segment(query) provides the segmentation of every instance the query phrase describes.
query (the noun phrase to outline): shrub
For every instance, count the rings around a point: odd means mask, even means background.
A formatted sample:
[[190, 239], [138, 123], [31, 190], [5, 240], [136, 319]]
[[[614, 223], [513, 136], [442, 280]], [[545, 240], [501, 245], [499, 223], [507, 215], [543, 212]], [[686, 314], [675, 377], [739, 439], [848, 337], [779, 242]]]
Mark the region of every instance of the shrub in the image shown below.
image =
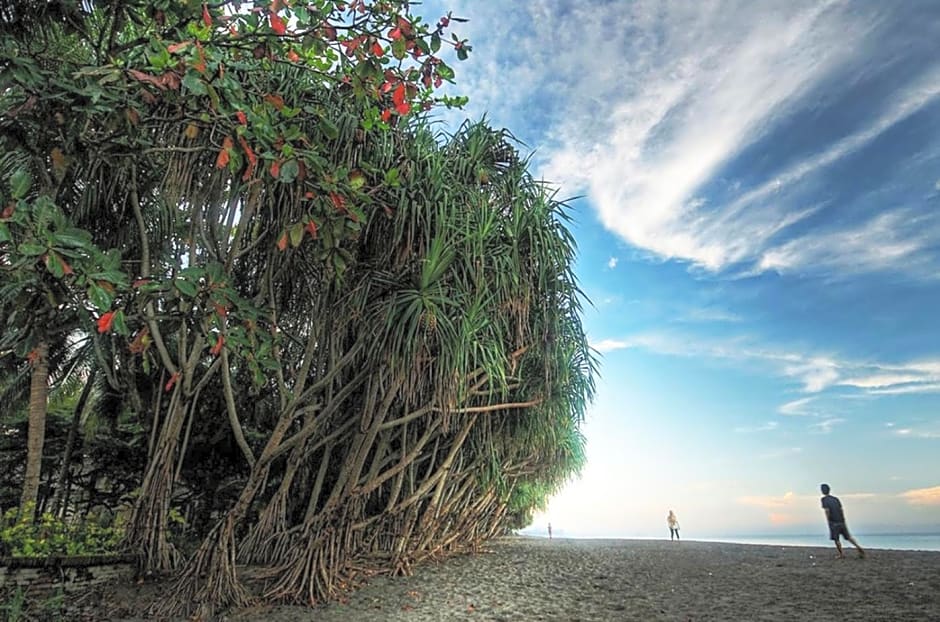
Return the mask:
[[91, 521], [70, 524], [47, 513], [42, 515], [38, 521], [30, 520], [33, 515], [32, 508], [28, 507], [22, 509], [13, 508], [4, 513], [0, 533], [0, 553], [17, 557], [44, 557], [57, 555], [76, 556], [102, 555], [118, 552], [119, 543], [123, 535], [123, 529], [119, 526], [103, 527]]

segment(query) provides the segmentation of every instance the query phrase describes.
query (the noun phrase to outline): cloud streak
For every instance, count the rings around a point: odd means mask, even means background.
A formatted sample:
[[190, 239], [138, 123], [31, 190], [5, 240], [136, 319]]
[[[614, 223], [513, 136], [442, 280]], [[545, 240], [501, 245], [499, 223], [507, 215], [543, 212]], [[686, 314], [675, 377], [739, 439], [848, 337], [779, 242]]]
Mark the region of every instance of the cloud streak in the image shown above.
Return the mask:
[[810, 395], [782, 404], [777, 411], [784, 415], [819, 415], [819, 410], [810, 407], [815, 395], [832, 388], [842, 388], [873, 396], [909, 393], [936, 393], [940, 388], [940, 359], [924, 359], [898, 363], [878, 361], [860, 361], [836, 355], [801, 351], [759, 344], [746, 336], [731, 337], [724, 339], [709, 339], [686, 333], [660, 331], [635, 335], [622, 339], [603, 339], [593, 344], [598, 351], [609, 352], [629, 348], [638, 348], [658, 354], [705, 359], [728, 363], [751, 370], [756, 369], [791, 380], [799, 385], [801, 391]]
[[[806, 200], [805, 188], [818, 185], [828, 169], [865, 149], [940, 98], [940, 62], [910, 62], [923, 69], [899, 79], [894, 96], [868, 103], [864, 114], [836, 134], [793, 154], [776, 154], [780, 133], [789, 134], [797, 114], [836, 102], [839, 94], [876, 69], [887, 28], [892, 7], [867, 4], [864, 10], [845, 0], [774, 2], [636, 0], [632, 2], [568, 2], [545, 0], [500, 5], [456, 0], [454, 10], [474, 18], [463, 27], [478, 44], [473, 62], [460, 66], [460, 82], [473, 97], [469, 113], [483, 114], [540, 138], [536, 161], [546, 178], [561, 185], [567, 194], [585, 192], [603, 224], [633, 246], [659, 258], [678, 259], [710, 272], [736, 270], [737, 274], [891, 270], [935, 274], [921, 263], [936, 265], [938, 257], [916, 259], [940, 239], [940, 223], [919, 221], [917, 207], [894, 206], [859, 221], [807, 232], [800, 224], [832, 207], [823, 199]], [[739, 175], [731, 168], [753, 153], [759, 158], [776, 157], [754, 173]]]

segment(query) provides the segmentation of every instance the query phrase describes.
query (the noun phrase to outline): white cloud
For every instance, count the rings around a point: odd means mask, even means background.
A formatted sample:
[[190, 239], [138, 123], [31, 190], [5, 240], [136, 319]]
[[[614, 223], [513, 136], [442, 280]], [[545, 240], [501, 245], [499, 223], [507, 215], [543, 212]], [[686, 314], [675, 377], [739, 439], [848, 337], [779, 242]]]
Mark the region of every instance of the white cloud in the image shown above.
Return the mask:
[[737, 433], [756, 433], [773, 431], [777, 429], [779, 425], [777, 421], [768, 421], [761, 425], [754, 427], [738, 427], [733, 430]]
[[940, 486], [936, 486], [929, 488], [913, 489], [902, 493], [898, 495], [912, 505], [919, 505], [940, 506]]
[[823, 434], [827, 434], [831, 432], [835, 426], [846, 422], [845, 418], [828, 418], [810, 425], [811, 430], [817, 433]]
[[845, 229], [810, 233], [765, 251], [761, 256], [753, 272], [809, 270], [832, 269], [843, 271], [872, 271], [893, 269], [932, 275], [932, 256], [921, 253], [932, 245], [940, 234], [940, 224], [925, 216], [919, 216], [911, 210], [899, 209], [877, 215], [855, 227]]
[[507, 4], [451, 0], [448, 7], [472, 19], [459, 30], [477, 42], [471, 62], [458, 64], [458, 90], [473, 96], [467, 112], [474, 117], [486, 112], [495, 123], [534, 133], [539, 140], [536, 164], [543, 164], [541, 174], [570, 193], [585, 191], [605, 226], [636, 247], [660, 257], [682, 259], [714, 273], [736, 265], [753, 265], [752, 271], [800, 271], [810, 268], [863, 270], [920, 268], [910, 262], [940, 231], [926, 231], [911, 222], [893, 230], [908, 214], [901, 209], [853, 228], [801, 234], [791, 227], [825, 206], [797, 203], [797, 188], [816, 173], [863, 148], [940, 96], [940, 65], [927, 66], [880, 109], [841, 137], [757, 181], [721, 180], [733, 197], [727, 204], [706, 199], [704, 184], [715, 184], [718, 170], [769, 134], [820, 89], [830, 93], [846, 80], [844, 71], [860, 72], [858, 58], [875, 54], [884, 12], [890, 9], [868, 4], [865, 11], [845, 0], [774, 2], [636, 0], [632, 2], [591, 3], [544, 0]]
[[613, 269], [617, 267], [619, 260], [618, 258], [614, 257], [610, 257], [607, 262], [607, 266], [609, 269]]
[[727, 322], [729, 323], [740, 322], [744, 319], [740, 315], [733, 313], [724, 309], [712, 307], [701, 307], [691, 309], [681, 316], [680, 320], [688, 322]]
[[[829, 354], [823, 354], [763, 346], [744, 336], [710, 340], [686, 333], [662, 331], [633, 335], [626, 339], [606, 339], [592, 345], [603, 352], [633, 347], [661, 354], [728, 362], [741, 368], [791, 379], [799, 384], [803, 393], [820, 394], [833, 388], [844, 387], [869, 397], [886, 396], [894, 394], [940, 393], [940, 359], [923, 359], [900, 363], [876, 361], [858, 361]], [[779, 406], [778, 413], [785, 415], [800, 415], [821, 416], [820, 412], [807, 407], [814, 397], [805, 396]]]
[[815, 412], [806, 409], [807, 405], [812, 402], [815, 398], [811, 397], [807, 397], [791, 401], [781, 405], [778, 409], [778, 412], [783, 415], [790, 416], [816, 416]]
[[635, 343], [628, 340], [604, 339], [595, 343], [591, 343], [591, 346], [596, 350], [600, 352], [610, 352], [618, 350], [627, 349], [635, 346]]

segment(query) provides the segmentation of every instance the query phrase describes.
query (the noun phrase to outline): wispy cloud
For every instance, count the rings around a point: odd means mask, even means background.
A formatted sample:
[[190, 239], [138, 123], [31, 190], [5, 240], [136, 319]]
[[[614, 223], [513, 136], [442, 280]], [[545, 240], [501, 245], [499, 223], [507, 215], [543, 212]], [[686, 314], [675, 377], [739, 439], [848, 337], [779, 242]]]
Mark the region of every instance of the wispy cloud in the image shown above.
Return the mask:
[[808, 397], [791, 401], [783, 404], [778, 408], [778, 412], [783, 415], [790, 416], [816, 416], [816, 412], [807, 408], [807, 406], [816, 398]]
[[940, 439], [940, 429], [923, 429], [912, 427], [893, 427], [893, 434], [902, 438], [923, 439]]
[[602, 353], [615, 351], [634, 347], [634, 343], [628, 340], [604, 339], [597, 342], [592, 342], [591, 345], [594, 349]]
[[[640, 348], [659, 354], [710, 359], [722, 361], [790, 379], [799, 384], [803, 393], [818, 394], [835, 386], [859, 391], [866, 395], [873, 396], [907, 393], [935, 393], [940, 391], [940, 359], [924, 359], [905, 362], [860, 361], [836, 355], [785, 349], [761, 344], [746, 336], [712, 339], [682, 332], [659, 331], [635, 335], [625, 339], [604, 339], [593, 346], [599, 350], [609, 351], [631, 347]], [[809, 408], [812, 396], [795, 399], [780, 406], [778, 410], [783, 415], [818, 415], [820, 411]]]
[[912, 505], [919, 505], [940, 506], [940, 486], [936, 486], [928, 488], [914, 489], [902, 493], [898, 495]]
[[679, 320], [685, 322], [722, 322], [733, 323], [740, 322], [744, 319], [739, 315], [722, 308], [712, 307], [697, 307], [689, 310], [680, 316]]
[[607, 263], [607, 267], [612, 270], [613, 269], [617, 267], [619, 260], [617, 257], [610, 257]]
[[744, 434], [753, 433], [768, 432], [776, 430], [780, 424], [775, 421], [769, 421], [760, 425], [751, 427], [738, 427], [733, 430], [737, 433], [746, 433]]
[[[805, 201], [798, 190], [833, 166], [858, 153], [936, 100], [940, 92], [940, 62], [909, 64], [923, 68], [899, 81], [896, 96], [867, 103], [864, 116], [827, 141], [774, 161], [746, 179], [724, 177], [726, 167], [764, 141], [774, 142], [775, 133], [799, 112], [820, 107], [820, 98], [832, 98], [871, 69], [886, 31], [881, 29], [894, 5], [859, 5], [842, 0], [817, 2], [637, 0], [631, 3], [546, 0], [507, 4], [452, 0], [449, 7], [474, 19], [461, 29], [478, 42], [471, 62], [459, 65], [461, 89], [473, 96], [469, 110], [539, 137], [537, 160], [545, 177], [571, 193], [584, 191], [606, 227], [637, 248], [659, 257], [681, 259], [713, 273], [744, 265], [756, 271], [920, 269], [912, 260], [940, 235], [909, 220], [909, 210], [899, 208], [848, 227], [834, 226], [808, 234], [792, 226], [829, 207], [824, 200]], [[598, 63], [597, 58], [624, 59], [620, 62]]]
[[846, 422], [847, 421], [843, 418], [832, 417], [834, 418], [828, 418], [810, 425], [810, 430], [820, 434], [830, 434], [835, 426]]

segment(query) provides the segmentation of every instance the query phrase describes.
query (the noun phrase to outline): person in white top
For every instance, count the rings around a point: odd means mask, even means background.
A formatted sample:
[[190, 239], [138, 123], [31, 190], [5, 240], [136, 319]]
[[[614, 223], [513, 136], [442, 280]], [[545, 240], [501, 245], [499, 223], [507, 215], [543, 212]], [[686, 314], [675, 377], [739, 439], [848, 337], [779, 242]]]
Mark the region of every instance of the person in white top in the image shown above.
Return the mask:
[[670, 539], [679, 540], [679, 523], [677, 518], [674, 512], [670, 509], [667, 519], [667, 523], [669, 527], [670, 531]]

